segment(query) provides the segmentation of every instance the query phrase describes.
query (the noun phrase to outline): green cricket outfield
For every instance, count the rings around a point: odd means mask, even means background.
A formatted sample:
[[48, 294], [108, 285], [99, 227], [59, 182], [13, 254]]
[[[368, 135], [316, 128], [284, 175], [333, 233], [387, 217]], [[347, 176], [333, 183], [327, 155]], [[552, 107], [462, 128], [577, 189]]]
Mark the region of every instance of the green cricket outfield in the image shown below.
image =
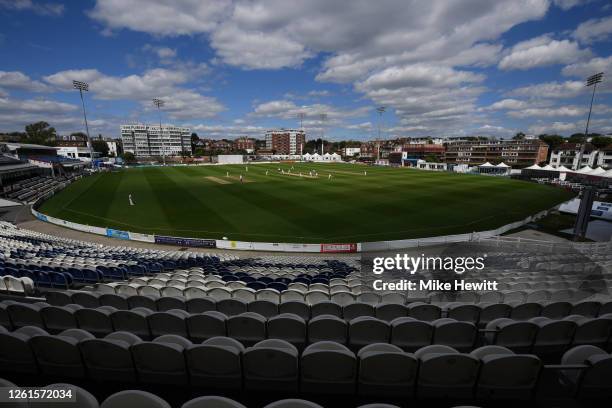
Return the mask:
[[[324, 243], [329, 242], [364, 242], [437, 236], [493, 229], [521, 219], [569, 199], [573, 194], [559, 188], [506, 178], [346, 164], [271, 163], [244, 165], [145, 167], [96, 174], [77, 181], [44, 203], [39, 210], [45, 214], [78, 223], [158, 235], [268, 242]], [[316, 171], [318, 176], [309, 176], [310, 171]], [[134, 206], [128, 201], [131, 193]]]

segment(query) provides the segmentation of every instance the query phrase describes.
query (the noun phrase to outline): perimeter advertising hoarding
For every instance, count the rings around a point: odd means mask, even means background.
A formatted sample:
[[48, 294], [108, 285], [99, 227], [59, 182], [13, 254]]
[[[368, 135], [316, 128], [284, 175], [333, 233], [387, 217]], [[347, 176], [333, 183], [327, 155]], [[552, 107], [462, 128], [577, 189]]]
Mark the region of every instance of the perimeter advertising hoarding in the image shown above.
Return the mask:
[[121, 239], [125, 240], [129, 240], [130, 239], [129, 234], [128, 232], [124, 231], [107, 228], [106, 230], [106, 234], [108, 237]]
[[332, 243], [328, 244], [321, 244], [320, 252], [325, 253], [352, 253], [357, 251], [357, 244], [353, 243]]
[[216, 241], [207, 239], [184, 238], [176, 237], [163, 236], [155, 235], [155, 243], [160, 244], [180, 246], [189, 247], [212, 248], [216, 248]]

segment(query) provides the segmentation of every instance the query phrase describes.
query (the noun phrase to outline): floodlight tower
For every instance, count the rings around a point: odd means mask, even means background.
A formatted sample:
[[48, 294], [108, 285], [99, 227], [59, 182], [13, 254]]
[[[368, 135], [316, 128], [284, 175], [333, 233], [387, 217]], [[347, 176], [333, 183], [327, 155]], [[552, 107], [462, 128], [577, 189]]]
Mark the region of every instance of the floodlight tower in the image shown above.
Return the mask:
[[321, 154], [323, 157], [324, 153], [324, 139], [325, 133], [324, 135], [325, 127], [325, 123], [328, 117], [329, 116], [325, 113], [321, 113], [320, 115], [321, 127]]
[[86, 143], [89, 150], [90, 156], [90, 163], [93, 170], [94, 165], [93, 162], [94, 157], [93, 152], [93, 148], [90, 137], [89, 132], [83, 95], [83, 91], [89, 91], [89, 84], [85, 82], [73, 80], [73, 88], [78, 89], [79, 91], [82, 104], [84, 119], [86, 130], [87, 139]]
[[588, 115], [586, 124], [585, 135], [585, 139], [581, 146], [577, 162], [573, 169], [577, 170], [580, 169], [585, 146], [588, 136], [588, 132], [592, 110], [597, 84], [602, 82], [603, 72], [601, 72], [591, 76], [587, 78], [586, 86], [588, 87], [592, 86], [593, 88], [592, 96]]
[[380, 160], [380, 148], [381, 130], [382, 116], [386, 109], [386, 107], [382, 106], [375, 108], [379, 115], [378, 128], [377, 150], [377, 161]]
[[153, 100], [153, 104], [157, 107], [158, 111], [159, 119], [159, 127], [160, 137], [162, 144], [162, 153], [163, 163], [164, 167], [166, 165], [165, 144], [163, 136], [161, 117], [161, 108], [166, 103], [162, 100], [158, 98], [154, 98]]

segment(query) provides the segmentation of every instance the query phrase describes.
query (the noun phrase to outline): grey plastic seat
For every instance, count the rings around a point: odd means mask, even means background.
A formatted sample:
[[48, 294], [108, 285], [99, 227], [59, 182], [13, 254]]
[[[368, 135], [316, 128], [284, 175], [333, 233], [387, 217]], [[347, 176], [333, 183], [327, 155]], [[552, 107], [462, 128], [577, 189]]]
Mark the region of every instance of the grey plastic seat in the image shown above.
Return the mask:
[[470, 322], [476, 324], [478, 324], [480, 317], [481, 310], [480, 306], [473, 304], [452, 303], [448, 305], [447, 312], [447, 317], [460, 321]]
[[213, 337], [198, 345], [192, 345], [185, 350], [186, 359], [190, 375], [191, 386], [203, 386], [221, 389], [241, 389], [242, 385], [242, 355], [245, 349], [241, 343], [234, 339], [226, 337]]
[[79, 378], [85, 376], [85, 368], [80, 351], [78, 346], [79, 342], [85, 339], [92, 339], [95, 337], [89, 333], [79, 329], [71, 329], [62, 332], [57, 335], [36, 336], [30, 339], [29, 343], [33, 350], [40, 369], [43, 375], [52, 376], [72, 377]]
[[345, 320], [350, 321], [355, 318], [368, 316], [373, 318], [375, 315], [375, 307], [371, 304], [359, 302], [355, 302], [347, 305], [343, 307], [342, 313]]
[[79, 347], [89, 376], [96, 381], [111, 382], [115, 381], [120, 382], [134, 382], [137, 380], [136, 371], [132, 359], [130, 347], [142, 340], [132, 333], [124, 332], [116, 332], [106, 336], [104, 339], [93, 339], [81, 341]]
[[105, 306], [94, 309], [85, 307], [74, 312], [78, 323], [78, 327], [91, 333], [97, 337], [101, 337], [113, 332], [115, 330], [111, 320], [111, 316], [115, 309], [109, 306]]
[[598, 316], [601, 306], [601, 302], [591, 301], [583, 301], [577, 303], [573, 305], [570, 313], [573, 315], [579, 315], [587, 317], [594, 317]]
[[367, 396], [391, 396], [404, 397], [411, 396], [414, 392], [414, 387], [417, 375], [418, 363], [414, 355], [405, 352], [400, 348], [391, 344], [377, 343], [362, 347], [358, 353], [359, 364], [358, 389], [360, 395]]
[[606, 347], [608, 341], [612, 330], [612, 319], [602, 318], [591, 318], [575, 315], [570, 315], [563, 320], [570, 320], [576, 323], [576, 329], [572, 344], [575, 345], [592, 345], [600, 347]]
[[321, 301], [311, 305], [311, 315], [313, 318], [318, 316], [325, 315], [331, 315], [333, 316], [342, 317], [342, 307], [338, 304], [328, 300], [324, 300], [326, 301]]
[[432, 345], [421, 348], [414, 355], [419, 359], [420, 365], [417, 383], [417, 397], [422, 398], [471, 398], [473, 389], [476, 383], [480, 361], [474, 357], [466, 354], [461, 354], [456, 350], [450, 347], [441, 345]]
[[284, 340], [300, 348], [305, 346], [307, 339], [307, 326], [304, 319], [294, 314], [287, 313], [283, 313], [268, 319], [267, 326], [268, 334], [268, 338]]
[[266, 319], [262, 316], [252, 312], [246, 312], [239, 315], [229, 317], [226, 323], [228, 336], [234, 338], [246, 345], [254, 344], [266, 338]]
[[72, 299], [72, 303], [78, 304], [86, 308], [96, 308], [100, 306], [99, 299], [100, 294], [92, 292], [82, 291], [74, 292], [71, 294]]
[[379, 319], [384, 320], [390, 322], [396, 318], [401, 317], [406, 317], [408, 314], [408, 309], [405, 305], [396, 303], [381, 303], [376, 306], [375, 311], [375, 316]]
[[176, 309], [163, 312], [155, 312], [146, 317], [147, 319], [151, 333], [154, 338], [160, 336], [167, 334], [173, 334], [185, 337], [187, 337], [187, 330], [186, 319], [190, 316], [189, 313], [184, 310]]
[[412, 351], [431, 344], [434, 330], [431, 323], [417, 320], [411, 317], [402, 317], [393, 320], [391, 323], [391, 335], [390, 342], [405, 350]]
[[234, 316], [243, 313], [247, 312], [247, 303], [239, 299], [228, 298], [226, 299], [217, 300], [217, 310], [222, 313], [223, 313], [227, 316]]
[[199, 397], [189, 401], [183, 404], [181, 408], [247, 408], [242, 404], [229, 398], [218, 396], [205, 396], [203, 397]]
[[322, 341], [309, 345], [302, 354], [301, 363], [301, 390], [306, 393], [329, 394], [350, 394], [355, 393], [357, 369], [357, 361], [355, 355], [347, 347], [335, 342], [327, 341]]
[[310, 319], [311, 315], [310, 314], [310, 306], [303, 301], [282, 301], [279, 306], [279, 314], [289, 313], [297, 315], [306, 320]]
[[561, 319], [571, 314], [572, 304], [566, 301], [559, 301], [553, 302], [544, 303], [540, 316], [547, 317], [551, 319]]
[[542, 309], [543, 308], [541, 304], [532, 302], [528, 302], [515, 305], [512, 310], [509, 317], [515, 320], [527, 320], [536, 317], [540, 316]]
[[111, 306], [118, 310], [126, 310], [131, 309], [127, 299], [127, 296], [119, 294], [102, 294], [99, 298], [99, 302], [101, 306]]
[[439, 306], [431, 304], [427, 304], [422, 302], [415, 302], [408, 305], [409, 316], [422, 321], [432, 321], [437, 319], [441, 317], [441, 310]]
[[26, 374], [38, 374], [38, 367], [35, 355], [28, 342], [35, 336], [45, 336], [49, 334], [44, 330], [38, 327], [31, 326], [27, 326], [18, 329], [12, 332], [4, 331], [0, 331], [0, 363], [0, 367], [11, 367], [11, 372]]
[[64, 390], [69, 389], [72, 391], [75, 401], [71, 403], [61, 402], [42, 402], [38, 403], [34, 402], [29, 402], [29, 408], [66, 408], [66, 406], [74, 404], [75, 407], [84, 408], [99, 408], [99, 402], [93, 395], [86, 390], [77, 386], [70, 384], [57, 383], [55, 384], [51, 384], [43, 388], [58, 388]]
[[64, 306], [72, 303], [72, 299], [70, 293], [65, 291], [50, 291], [45, 293], [45, 297], [47, 302], [51, 305], [58, 306]]
[[529, 320], [539, 326], [531, 352], [538, 355], [551, 355], [555, 356], [567, 350], [571, 344], [576, 328], [576, 323], [568, 320], [554, 320], [541, 316]]
[[185, 303], [186, 309], [189, 313], [201, 313], [209, 311], [216, 311], [216, 302], [213, 298], [209, 297], [197, 297], [195, 298], [188, 298]]
[[333, 341], [339, 343], [346, 344], [348, 335], [348, 326], [347, 322], [337, 316], [327, 315], [322, 315], [311, 318], [308, 322], [308, 343], [315, 343], [321, 341]]
[[307, 400], [299, 399], [286, 399], [273, 402], [265, 406], [264, 408], [323, 408], [322, 406]]
[[152, 296], [142, 295], [137, 295], [133, 296], [130, 296], [127, 298], [130, 309], [141, 308], [145, 308], [152, 311], [156, 311], [157, 309], [156, 298]]
[[[29, 408], [29, 404], [25, 401], [24, 400], [22, 401], [4, 402], [3, 404], [3, 408]], [[4, 387], [14, 389], [20, 388], [17, 385], [9, 381], [2, 378], [0, 378], [0, 387]]]
[[149, 309], [141, 307], [129, 310], [119, 310], [111, 314], [111, 319], [114, 329], [118, 331], [124, 331], [132, 333], [144, 340], [147, 340], [151, 338], [151, 333], [147, 317], [154, 312]]
[[156, 299], [157, 310], [161, 312], [162, 311], [179, 310], [186, 310], [185, 302], [183, 297], [175, 296], [164, 296]]
[[[156, 339], [152, 342], [143, 342], [135, 344], [131, 347], [134, 362], [138, 375], [140, 381], [147, 383], [179, 385], [187, 385], [189, 380], [187, 369], [183, 352], [186, 346], [177, 342], [170, 342], [165, 339], [160, 340]], [[183, 343], [188, 340], [183, 338]]]
[[433, 340], [433, 344], [438, 344], [450, 346], [460, 351], [468, 351], [472, 349], [477, 340], [478, 331], [476, 326], [472, 323], [463, 321], [459, 321], [449, 318], [443, 318], [434, 321], [432, 324], [434, 328]]
[[249, 302], [247, 306], [249, 312], [253, 312], [258, 314], [266, 318], [270, 318], [274, 316], [278, 315], [278, 304], [268, 300], [259, 299], [254, 301]]
[[510, 314], [513, 308], [509, 305], [504, 303], [483, 303], [479, 304], [481, 308], [479, 319], [479, 327], [486, 327], [487, 324], [493, 320], [500, 318], [507, 318]]
[[483, 346], [470, 354], [481, 361], [481, 367], [476, 390], [476, 399], [499, 399], [503, 400], [514, 399], [530, 400], [536, 388], [542, 368], [542, 361], [535, 355], [516, 355], [509, 349], [497, 346]]
[[529, 321], [516, 321], [506, 318], [500, 318], [492, 321], [487, 324], [487, 330], [497, 330], [497, 333], [486, 333], [485, 338], [488, 344], [500, 345], [508, 348], [516, 352], [530, 352], [538, 330], [538, 325]]
[[277, 339], [267, 339], [259, 342], [245, 351], [243, 356], [245, 388], [248, 390], [266, 390], [271, 391], [294, 392], [298, 392], [299, 374], [299, 356], [297, 348], [291, 344], [283, 340]]
[[612, 356], [599, 347], [588, 345], [580, 345], [572, 348], [563, 355], [561, 363], [565, 365], [585, 364], [586, 368], [581, 372], [574, 370], [564, 370], [560, 373], [562, 382], [571, 387], [574, 394], [580, 398], [603, 398], [612, 396], [612, 388], [610, 385], [610, 379], [612, 375]]
[[101, 404], [101, 408], [127, 408], [125, 407], [134, 408], [172, 408], [167, 402], [155, 395], [144, 391], [134, 390], [127, 390], [116, 393], [110, 396]]
[[77, 310], [83, 308], [79, 305], [72, 304], [64, 306], [53, 306], [43, 307], [40, 311], [46, 330], [52, 334], [56, 334], [64, 330], [78, 327], [77, 319], [74, 313]]
[[226, 336], [227, 332], [226, 324], [227, 316], [220, 312], [216, 311], [207, 311], [200, 314], [194, 314], [186, 318], [185, 320], [190, 338], [196, 343], [211, 338], [221, 336]]
[[388, 322], [368, 316], [363, 316], [352, 319], [349, 323], [349, 346], [357, 349], [369, 344], [376, 343], [386, 343], [389, 341], [390, 331], [390, 327]]
[[18, 328], [29, 326], [39, 327], [44, 329], [45, 327], [41, 312], [43, 305], [15, 302], [7, 305], [6, 309], [13, 327]]

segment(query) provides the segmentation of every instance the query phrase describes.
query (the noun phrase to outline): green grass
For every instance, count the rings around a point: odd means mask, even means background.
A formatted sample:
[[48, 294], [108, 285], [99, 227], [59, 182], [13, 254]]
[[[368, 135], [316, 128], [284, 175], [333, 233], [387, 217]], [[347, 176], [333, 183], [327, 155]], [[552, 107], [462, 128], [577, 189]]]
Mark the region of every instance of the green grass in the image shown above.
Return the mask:
[[[137, 168], [87, 177], [73, 184], [43, 204], [39, 211], [52, 216], [79, 223], [152, 234], [270, 242], [362, 242], [436, 236], [492, 229], [521, 219], [571, 198], [571, 194], [558, 188], [503, 178], [341, 164], [284, 164], [251, 164], [246, 173], [243, 165], [153, 168]], [[287, 170], [294, 166], [292, 173], [316, 169], [320, 177], [315, 179], [302, 178], [278, 174], [277, 167]], [[211, 176], [230, 181], [230, 184], [219, 184], [206, 178]], [[248, 183], [240, 184], [237, 177], [241, 172]], [[133, 196], [136, 206], [129, 206], [128, 194]], [[226, 178], [227, 171], [237, 179]]]

